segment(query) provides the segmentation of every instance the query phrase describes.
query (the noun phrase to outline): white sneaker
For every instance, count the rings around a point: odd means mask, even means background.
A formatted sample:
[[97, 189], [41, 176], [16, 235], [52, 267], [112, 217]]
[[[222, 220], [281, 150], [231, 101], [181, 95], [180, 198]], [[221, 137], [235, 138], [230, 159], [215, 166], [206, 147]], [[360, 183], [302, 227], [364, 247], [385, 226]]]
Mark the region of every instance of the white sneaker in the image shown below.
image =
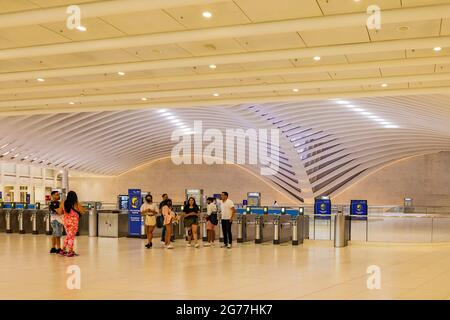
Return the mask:
[[211, 245], [211, 243], [207, 242], [202, 245], [205, 247], [210, 247]]
[[187, 247], [192, 247], [191, 243], [189, 243], [188, 242]]
[[231, 244], [228, 244], [227, 247], [229, 249], [233, 248], [232, 247]]
[[223, 244], [219, 247], [224, 248], [228, 247], [226, 246], [228, 245]]
[[195, 245], [195, 248], [199, 248], [199, 244], [197, 242]]
[[168, 249], [173, 249], [174, 248], [171, 244], [166, 247]]

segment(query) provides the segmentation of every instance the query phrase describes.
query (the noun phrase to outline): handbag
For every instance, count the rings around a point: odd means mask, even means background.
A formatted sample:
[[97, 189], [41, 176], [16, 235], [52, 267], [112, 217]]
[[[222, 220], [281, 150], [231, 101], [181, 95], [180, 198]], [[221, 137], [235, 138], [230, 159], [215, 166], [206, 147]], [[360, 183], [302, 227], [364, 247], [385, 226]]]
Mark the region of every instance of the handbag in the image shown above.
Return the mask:
[[156, 224], [157, 228], [162, 228], [164, 224], [164, 217], [161, 215], [160, 215], [156, 217]]
[[217, 225], [218, 223], [218, 218], [217, 213], [213, 213], [208, 217], [210, 218], [210, 222], [214, 225]]

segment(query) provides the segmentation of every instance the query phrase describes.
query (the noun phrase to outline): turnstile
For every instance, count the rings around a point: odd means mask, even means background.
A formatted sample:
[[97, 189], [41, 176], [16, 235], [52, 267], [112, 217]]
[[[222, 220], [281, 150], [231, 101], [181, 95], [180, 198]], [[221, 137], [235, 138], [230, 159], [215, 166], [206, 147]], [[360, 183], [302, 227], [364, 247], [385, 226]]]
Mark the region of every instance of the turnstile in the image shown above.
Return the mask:
[[19, 220], [20, 216], [19, 213], [23, 210], [15, 209], [11, 209], [7, 211], [6, 216], [6, 233], [19, 233]]
[[278, 244], [291, 241], [292, 237], [293, 237], [292, 224], [292, 219], [290, 215], [274, 215], [274, 218], [273, 223], [274, 227], [273, 244]]
[[237, 235], [237, 241], [238, 243], [242, 243], [255, 240], [255, 236], [256, 218], [259, 215], [253, 214], [239, 214], [237, 217], [236, 223], [236, 227], [237, 231], [235, 234]]
[[79, 220], [79, 225], [77, 235], [89, 235], [89, 215], [87, 211], [86, 213], [81, 216]]
[[19, 233], [25, 234], [31, 234], [33, 231], [33, 223], [32, 225], [33, 219], [33, 214], [37, 211], [35, 210], [24, 209], [21, 213], [21, 217], [19, 214]]
[[292, 241], [292, 245], [298, 245], [303, 243], [304, 242], [305, 234], [305, 230], [304, 232], [305, 226], [305, 221], [309, 221], [305, 219], [307, 217], [303, 215], [296, 215], [291, 217], [291, 224], [292, 238], [291, 236]]
[[46, 210], [34, 210], [34, 211], [31, 218], [32, 228], [32, 234], [44, 234], [46, 233], [45, 222], [45, 217], [48, 213], [48, 211]]
[[256, 217], [255, 226], [255, 243], [258, 244], [269, 241], [273, 241], [274, 231], [274, 225], [275, 215], [265, 214], [261, 214]]
[[6, 230], [6, 211], [8, 211], [4, 209], [0, 209], [0, 232], [5, 232]]

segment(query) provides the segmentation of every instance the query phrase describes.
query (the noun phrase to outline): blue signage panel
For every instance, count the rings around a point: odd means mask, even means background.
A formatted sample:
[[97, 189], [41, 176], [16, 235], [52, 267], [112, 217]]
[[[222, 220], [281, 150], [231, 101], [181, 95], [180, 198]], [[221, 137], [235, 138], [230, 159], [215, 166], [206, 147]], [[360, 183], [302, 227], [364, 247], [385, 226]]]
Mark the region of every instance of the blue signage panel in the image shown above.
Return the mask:
[[352, 217], [352, 220], [367, 220], [368, 211], [368, 207], [367, 200], [351, 200], [350, 210], [350, 214], [353, 216], [358, 216], [356, 217]]
[[129, 199], [128, 200], [128, 209], [129, 213], [128, 218], [128, 232], [129, 236], [136, 236], [141, 237], [141, 225], [142, 221], [140, 212], [141, 202], [141, 189], [129, 189], [128, 192]]
[[[317, 199], [315, 200], [314, 213], [316, 215], [330, 215], [331, 217], [331, 200], [329, 199]], [[318, 216], [314, 218], [316, 219], [330, 220], [330, 217], [324, 216]]]

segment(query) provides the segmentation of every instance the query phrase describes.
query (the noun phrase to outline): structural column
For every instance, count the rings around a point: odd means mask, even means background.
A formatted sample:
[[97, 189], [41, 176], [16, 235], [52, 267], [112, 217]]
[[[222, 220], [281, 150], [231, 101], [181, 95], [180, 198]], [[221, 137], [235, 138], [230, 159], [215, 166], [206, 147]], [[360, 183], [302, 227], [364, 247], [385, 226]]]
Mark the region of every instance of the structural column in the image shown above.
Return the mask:
[[62, 193], [66, 196], [69, 191], [69, 176], [67, 168], [62, 171], [62, 186], [61, 184], [62, 189]]

